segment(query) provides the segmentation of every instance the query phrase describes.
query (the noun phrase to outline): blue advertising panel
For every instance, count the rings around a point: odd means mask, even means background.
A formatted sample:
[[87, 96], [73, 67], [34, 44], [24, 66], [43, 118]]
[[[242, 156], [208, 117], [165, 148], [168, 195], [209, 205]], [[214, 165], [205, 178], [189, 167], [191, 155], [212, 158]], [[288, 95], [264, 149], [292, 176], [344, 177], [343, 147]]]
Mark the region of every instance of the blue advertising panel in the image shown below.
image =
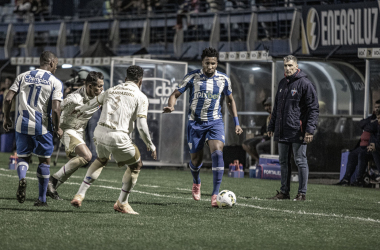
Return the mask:
[[379, 35], [380, 31], [379, 18], [379, 5], [376, 0], [375, 2], [365, 2], [353, 4], [330, 5], [308, 6], [304, 6], [302, 10], [303, 32], [303, 39], [304, 51], [309, 54], [315, 55], [328, 53], [335, 49], [337, 54], [356, 54], [359, 47], [363, 48], [368, 47], [375, 47], [379, 46]]

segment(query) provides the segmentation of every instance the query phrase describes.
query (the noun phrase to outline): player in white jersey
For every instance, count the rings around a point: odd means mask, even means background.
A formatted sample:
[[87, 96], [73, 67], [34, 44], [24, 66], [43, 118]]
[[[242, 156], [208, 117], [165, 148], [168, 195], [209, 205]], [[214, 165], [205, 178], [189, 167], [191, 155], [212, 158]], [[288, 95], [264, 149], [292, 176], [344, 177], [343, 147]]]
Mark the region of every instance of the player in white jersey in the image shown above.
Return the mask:
[[164, 108], [163, 113], [170, 113], [174, 110], [174, 106], [178, 97], [187, 90], [189, 90], [189, 110], [188, 133], [188, 142], [190, 149], [191, 160], [189, 164], [193, 179], [192, 195], [195, 201], [200, 200], [201, 194], [200, 190], [201, 182], [199, 174], [203, 159], [203, 147], [206, 141], [209, 146], [212, 158], [213, 182], [213, 188], [211, 202], [211, 207], [217, 207], [216, 199], [221, 183], [224, 171], [223, 150], [225, 139], [220, 100], [222, 95], [226, 96], [227, 107], [235, 122], [235, 131], [238, 136], [243, 132], [239, 124], [235, 102], [232, 93], [231, 83], [228, 76], [216, 70], [218, 62], [218, 51], [212, 48], [206, 48], [202, 54], [202, 69], [193, 71], [186, 75], [183, 80], [178, 89], [173, 92], [168, 101], [168, 106]]
[[63, 131], [63, 137], [60, 139], [65, 146], [66, 155], [71, 159], [67, 163], [58, 170], [54, 175], [50, 176], [49, 183], [47, 191], [47, 195], [56, 200], [61, 200], [56, 189], [62, 184], [80, 167], [86, 165], [90, 160], [91, 162], [92, 154], [84, 140], [84, 135], [87, 123], [94, 113], [99, 109], [99, 105], [88, 111], [86, 115], [80, 116], [79, 118], [75, 115], [73, 115], [76, 107], [87, 103], [98, 95], [103, 91], [104, 80], [103, 73], [92, 71], [88, 73], [85, 81], [85, 85], [81, 87], [66, 97], [61, 104], [62, 112], [60, 122], [60, 126]]
[[122, 213], [137, 214], [128, 203], [129, 194], [136, 183], [142, 164], [139, 151], [132, 141], [129, 135], [133, 130], [133, 123], [137, 118], [137, 127], [140, 135], [147, 146], [148, 150], [152, 152], [152, 156], [156, 161], [156, 149], [150, 137], [149, 130], [147, 124], [148, 98], [140, 91], [143, 75], [143, 68], [134, 65], [129, 67], [127, 70], [126, 82], [116, 86], [99, 95], [93, 100], [79, 108], [75, 108], [79, 111], [79, 116], [84, 115], [95, 106], [99, 105], [103, 105], [101, 115], [97, 126], [94, 132], [94, 139], [98, 157], [89, 168], [82, 184], [71, 203], [74, 207], [80, 207], [86, 192], [92, 183], [96, 180], [112, 154], [118, 166], [127, 166], [122, 182], [123, 183], [120, 195], [114, 206], [114, 210]]
[[17, 165], [17, 170], [19, 177], [19, 186], [17, 192], [17, 200], [21, 203], [25, 202], [26, 188], [27, 183], [25, 178], [29, 165], [31, 154], [35, 154], [39, 159], [39, 164], [37, 170], [37, 175], [39, 183], [39, 197], [34, 206], [47, 206], [46, 199], [46, 192], [50, 174], [50, 157], [54, 149], [53, 140], [53, 131], [56, 132], [58, 137], [61, 138], [62, 134], [59, 124], [61, 110], [60, 103], [63, 98], [63, 87], [62, 82], [53, 75], [57, 69], [58, 59], [52, 52], [44, 51], [40, 57], [40, 68], [20, 74], [11, 87], [4, 101], [4, 109], [5, 113], [4, 120], [4, 128], [7, 132], [12, 124], [9, 114], [11, 102], [17, 94], [18, 101], [16, 125], [16, 138], [17, 154], [20, 159]]

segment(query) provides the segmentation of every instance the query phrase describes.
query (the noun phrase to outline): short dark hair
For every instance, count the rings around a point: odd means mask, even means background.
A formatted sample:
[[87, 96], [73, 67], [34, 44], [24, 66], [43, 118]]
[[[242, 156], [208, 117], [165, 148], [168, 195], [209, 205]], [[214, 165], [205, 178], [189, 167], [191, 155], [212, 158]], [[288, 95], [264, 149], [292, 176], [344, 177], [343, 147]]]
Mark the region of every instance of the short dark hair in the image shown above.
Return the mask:
[[207, 57], [216, 57], [218, 61], [219, 54], [217, 50], [213, 48], [209, 47], [209, 48], [204, 49], [201, 56], [202, 62], [204, 58]]
[[58, 57], [53, 53], [49, 51], [43, 51], [40, 56], [40, 66], [48, 65], [50, 62], [52, 60]]
[[98, 80], [103, 80], [104, 78], [103, 74], [101, 72], [91, 71], [90, 71], [87, 76], [85, 82], [86, 85], [90, 85], [89, 84], [93, 85], [97, 85]]
[[380, 99], [376, 101], [375, 104], [380, 104]]
[[139, 66], [135, 65], [131, 65], [133, 66], [128, 67], [126, 71], [127, 75], [126, 80], [136, 82], [134, 83], [138, 83], [143, 77], [144, 70]]

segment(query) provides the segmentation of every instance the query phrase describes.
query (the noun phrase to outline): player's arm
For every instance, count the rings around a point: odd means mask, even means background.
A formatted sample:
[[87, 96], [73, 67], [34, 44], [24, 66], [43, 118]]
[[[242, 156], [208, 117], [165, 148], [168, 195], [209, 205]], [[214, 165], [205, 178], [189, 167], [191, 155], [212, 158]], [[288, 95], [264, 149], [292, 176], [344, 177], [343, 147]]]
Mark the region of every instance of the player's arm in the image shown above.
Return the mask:
[[56, 132], [58, 137], [61, 138], [63, 133], [62, 129], [60, 127], [60, 123], [61, 105], [61, 101], [57, 100], [53, 100], [52, 103], [52, 119], [54, 131]]
[[235, 130], [236, 134], [240, 135], [243, 131], [239, 124], [238, 117], [237, 113], [236, 104], [232, 95], [232, 94], [226, 96], [226, 102], [230, 115], [233, 117], [235, 125]]
[[156, 148], [152, 141], [150, 136], [148, 127], [147, 122], [147, 120], [145, 116], [138, 116], [137, 121], [137, 127], [140, 135], [147, 147], [149, 151], [152, 151], [152, 156], [155, 161], [157, 158], [156, 152]]
[[4, 118], [3, 127], [6, 132], [10, 131], [9, 130], [12, 126], [12, 122], [10, 118], [10, 113], [12, 101], [13, 101], [14, 97], [16, 94], [17, 93], [12, 90], [9, 90], [4, 100], [4, 104], [3, 102], [4, 108]]
[[68, 106], [70, 106], [72, 104], [78, 104], [78, 99], [74, 97], [76, 96], [73, 94], [69, 94], [60, 104], [61, 110], [63, 110]]
[[93, 114], [93, 109], [97, 108], [99, 105], [103, 105], [103, 103], [105, 95], [108, 92], [103, 92], [85, 104], [77, 106], [75, 109], [75, 110], [79, 112], [78, 116], [84, 115], [88, 113], [89, 114]]
[[183, 94], [180, 91], [176, 90], [171, 94], [171, 96], [169, 98], [168, 102], [168, 106], [164, 107], [163, 112], [164, 113], [172, 113], [170, 112], [174, 111], [174, 106], [176, 102], [176, 100]]

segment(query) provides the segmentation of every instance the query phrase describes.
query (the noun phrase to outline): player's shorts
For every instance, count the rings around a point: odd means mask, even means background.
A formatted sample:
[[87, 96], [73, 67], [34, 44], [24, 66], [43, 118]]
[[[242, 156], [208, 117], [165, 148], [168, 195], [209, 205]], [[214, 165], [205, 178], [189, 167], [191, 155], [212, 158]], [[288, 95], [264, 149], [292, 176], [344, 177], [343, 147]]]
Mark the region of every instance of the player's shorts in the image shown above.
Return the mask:
[[61, 139], [61, 141], [65, 146], [65, 150], [66, 154], [68, 157], [72, 157], [76, 155], [75, 150], [78, 145], [80, 145], [85, 144], [84, 137], [84, 132], [79, 132], [75, 130], [71, 129], [66, 129], [68, 130], [64, 130], [63, 135]]
[[204, 145], [207, 140], [217, 140], [222, 141], [224, 144], [225, 142], [224, 124], [222, 119], [218, 119], [218, 120], [202, 122], [197, 122], [189, 119], [188, 126], [188, 144], [190, 149], [190, 153], [195, 153], [203, 149]]
[[137, 147], [133, 143], [127, 133], [113, 130], [102, 126], [98, 125], [94, 132], [94, 142], [96, 146], [97, 154], [99, 158], [105, 158], [110, 159], [111, 154], [119, 166], [126, 165], [131, 165], [136, 163], [140, 161], [140, 153]]
[[27, 157], [33, 154], [39, 157], [44, 158], [50, 158], [52, 154], [54, 149], [53, 138], [53, 132], [49, 132], [43, 135], [29, 135], [16, 132], [16, 141], [17, 153], [18, 157]]

